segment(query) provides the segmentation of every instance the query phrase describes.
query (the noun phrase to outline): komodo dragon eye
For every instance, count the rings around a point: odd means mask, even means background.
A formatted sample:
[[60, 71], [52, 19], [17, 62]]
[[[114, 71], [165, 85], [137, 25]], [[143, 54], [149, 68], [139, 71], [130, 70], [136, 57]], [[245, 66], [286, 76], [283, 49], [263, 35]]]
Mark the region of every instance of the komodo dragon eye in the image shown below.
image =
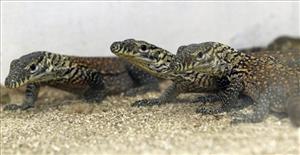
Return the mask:
[[141, 45], [140, 50], [141, 48], [141, 51], [145, 52], [147, 50], [147, 46], [145, 45]]
[[30, 72], [33, 73], [34, 73], [38, 70], [38, 66], [34, 65], [36, 64], [31, 64], [29, 68], [30, 68]]
[[197, 55], [198, 58], [202, 58], [203, 57], [203, 53], [201, 52], [200, 51]]

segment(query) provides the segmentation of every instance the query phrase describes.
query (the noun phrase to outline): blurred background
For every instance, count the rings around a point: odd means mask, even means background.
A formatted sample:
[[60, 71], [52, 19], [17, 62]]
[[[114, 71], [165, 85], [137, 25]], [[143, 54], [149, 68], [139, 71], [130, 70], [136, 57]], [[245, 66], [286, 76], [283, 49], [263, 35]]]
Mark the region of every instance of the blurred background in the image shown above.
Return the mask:
[[45, 50], [53, 52], [72, 55], [89, 56], [112, 56], [109, 49], [110, 44], [114, 41], [132, 38], [144, 40], [176, 53], [177, 47], [187, 44], [208, 41], [216, 41], [225, 43], [237, 48], [242, 48], [256, 46], [264, 46], [280, 35], [300, 36], [300, 28], [299, 2], [1, 2], [1, 26], [2, 30], [1, 37], [1, 83], [3, 83], [4, 79], [8, 73], [9, 68], [9, 64], [12, 60], [30, 52], [40, 50]]

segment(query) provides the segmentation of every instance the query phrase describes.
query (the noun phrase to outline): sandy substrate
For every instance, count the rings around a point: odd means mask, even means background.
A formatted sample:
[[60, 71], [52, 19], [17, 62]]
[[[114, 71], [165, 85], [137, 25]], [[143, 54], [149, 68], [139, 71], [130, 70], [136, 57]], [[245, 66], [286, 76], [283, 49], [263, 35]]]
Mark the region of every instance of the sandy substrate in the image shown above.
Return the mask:
[[74, 96], [54, 89], [45, 88], [41, 92], [36, 108], [26, 111], [7, 112], [2, 110], [3, 106], [6, 102], [19, 103], [22, 101], [22, 91], [15, 91], [4, 89], [1, 90], [2, 101], [1, 104], [1, 155], [12, 154], [123, 154], [300, 154], [299, 130], [292, 126], [287, 118], [279, 118], [272, 115], [262, 123], [252, 124], [248, 124], [230, 125], [230, 117], [225, 113], [215, 116], [203, 116], [194, 112], [198, 105], [185, 103], [169, 104], [168, 105], [140, 108], [131, 107], [130, 104], [139, 99], [153, 97], [157, 97], [159, 93], [154, 92], [134, 97], [110, 96], [100, 104], [93, 105], [74, 99]]

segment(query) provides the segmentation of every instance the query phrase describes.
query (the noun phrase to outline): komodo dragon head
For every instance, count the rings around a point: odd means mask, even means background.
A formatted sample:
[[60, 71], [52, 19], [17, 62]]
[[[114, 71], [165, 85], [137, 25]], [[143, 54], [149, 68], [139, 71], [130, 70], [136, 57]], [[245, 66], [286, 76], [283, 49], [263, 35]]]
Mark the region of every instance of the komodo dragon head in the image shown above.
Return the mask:
[[173, 73], [170, 69], [170, 65], [175, 59], [175, 55], [168, 51], [147, 42], [138, 40], [130, 39], [126, 39], [128, 40], [114, 42], [110, 47], [112, 52], [113, 53], [118, 56], [124, 58], [129, 61], [129, 62], [134, 64], [153, 75], [159, 77], [170, 79], [173, 77], [172, 73]]
[[177, 72], [184, 72], [189, 70], [193, 70], [199, 72], [211, 75], [212, 76], [219, 76], [221, 77], [229, 71], [230, 71], [232, 67], [239, 63], [239, 59], [236, 58], [239, 57], [241, 53], [234, 49], [226, 45], [220, 43], [214, 42], [205, 42], [203, 43], [186, 45], [184, 46], [180, 46], [178, 49], [177, 54], [180, 60], [175, 67], [175, 70], [177, 70]]
[[69, 62], [63, 59], [68, 59], [62, 55], [52, 53], [43, 51], [37, 51], [23, 56], [18, 59], [13, 60], [10, 65], [10, 70], [8, 75], [5, 80], [5, 86], [9, 88], [16, 88], [24, 85], [30, 83], [38, 83], [47, 81], [52, 80], [57, 76], [57, 72], [55, 70], [58, 68], [55, 66], [61, 66], [63, 61], [63, 65], [65, 65]]

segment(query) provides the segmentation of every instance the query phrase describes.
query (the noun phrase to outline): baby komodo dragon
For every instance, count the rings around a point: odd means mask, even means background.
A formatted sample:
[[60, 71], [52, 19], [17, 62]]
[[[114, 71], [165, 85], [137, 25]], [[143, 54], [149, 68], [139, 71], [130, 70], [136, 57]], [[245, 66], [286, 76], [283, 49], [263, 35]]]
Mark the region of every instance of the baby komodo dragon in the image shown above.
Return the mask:
[[181, 93], [196, 92], [209, 92], [214, 91], [218, 89], [217, 83], [215, 78], [211, 77], [207, 74], [194, 74], [194, 72], [189, 73], [189, 72], [179, 75], [175, 75], [170, 65], [176, 61], [177, 61], [176, 55], [173, 54], [168, 51], [149, 43], [142, 41], [132, 39], [128, 39], [120, 42], [114, 42], [111, 46], [111, 51], [118, 56], [124, 58], [133, 64], [137, 66], [156, 77], [172, 80], [173, 81], [172, 85], [167, 88], [159, 98], [151, 99], [145, 99], [137, 101], [132, 106], [147, 106], [158, 105], [173, 101], [175, 100], [177, 96]]
[[[173, 101], [181, 93], [197, 92], [195, 93], [211, 92], [215, 93], [224, 87], [230, 82], [226, 79], [221, 79], [215, 76], [198, 72], [192, 70], [188, 71], [182, 70], [183, 72], [178, 73], [171, 67], [182, 60], [182, 52], [179, 48], [177, 55], [175, 55], [161, 48], [149, 43], [142, 41], [132, 39], [128, 39], [120, 42], [114, 42], [111, 46], [111, 51], [115, 54], [126, 59], [130, 62], [136, 65], [142, 69], [150, 73], [154, 76], [166, 79], [169, 79], [173, 81], [173, 84], [168, 88], [164, 92], [159, 98], [151, 99], [146, 99], [137, 101], [132, 105], [137, 106], [147, 106], [158, 105]], [[203, 112], [203, 109], [199, 109], [198, 112]], [[274, 55], [275, 57], [280, 55]]]
[[260, 122], [265, 119], [269, 111], [280, 112], [286, 112], [290, 117], [292, 121], [295, 125], [299, 126], [300, 114], [300, 74], [299, 70], [284, 65], [278, 61], [273, 57], [266, 56], [257, 58], [240, 52], [224, 44], [213, 42], [204, 42], [206, 43], [194, 44], [180, 47], [183, 56], [181, 61], [173, 68], [179, 73], [183, 71], [194, 71], [222, 79], [226, 79], [230, 82], [223, 89], [215, 95], [210, 95], [211, 100], [219, 100], [223, 101], [224, 107], [235, 102], [240, 94], [243, 94], [251, 97], [254, 103], [253, 113], [249, 114], [236, 113], [233, 117], [233, 123], [246, 122]]
[[24, 110], [33, 107], [38, 95], [40, 86], [46, 85], [68, 91], [79, 95], [89, 102], [99, 102], [104, 99], [106, 95], [116, 94], [124, 92], [127, 95], [133, 95], [136, 93], [143, 93], [152, 90], [158, 90], [158, 80], [149, 74], [135, 67], [124, 60], [116, 57], [80, 57], [63, 55], [42, 51], [38, 51], [23, 56], [18, 59], [12, 61], [10, 67], [10, 71], [5, 81], [5, 86], [9, 88], [16, 88], [27, 84], [25, 95], [25, 99], [22, 105], [11, 104], [4, 107], [4, 110], [14, 110], [19, 109]]

